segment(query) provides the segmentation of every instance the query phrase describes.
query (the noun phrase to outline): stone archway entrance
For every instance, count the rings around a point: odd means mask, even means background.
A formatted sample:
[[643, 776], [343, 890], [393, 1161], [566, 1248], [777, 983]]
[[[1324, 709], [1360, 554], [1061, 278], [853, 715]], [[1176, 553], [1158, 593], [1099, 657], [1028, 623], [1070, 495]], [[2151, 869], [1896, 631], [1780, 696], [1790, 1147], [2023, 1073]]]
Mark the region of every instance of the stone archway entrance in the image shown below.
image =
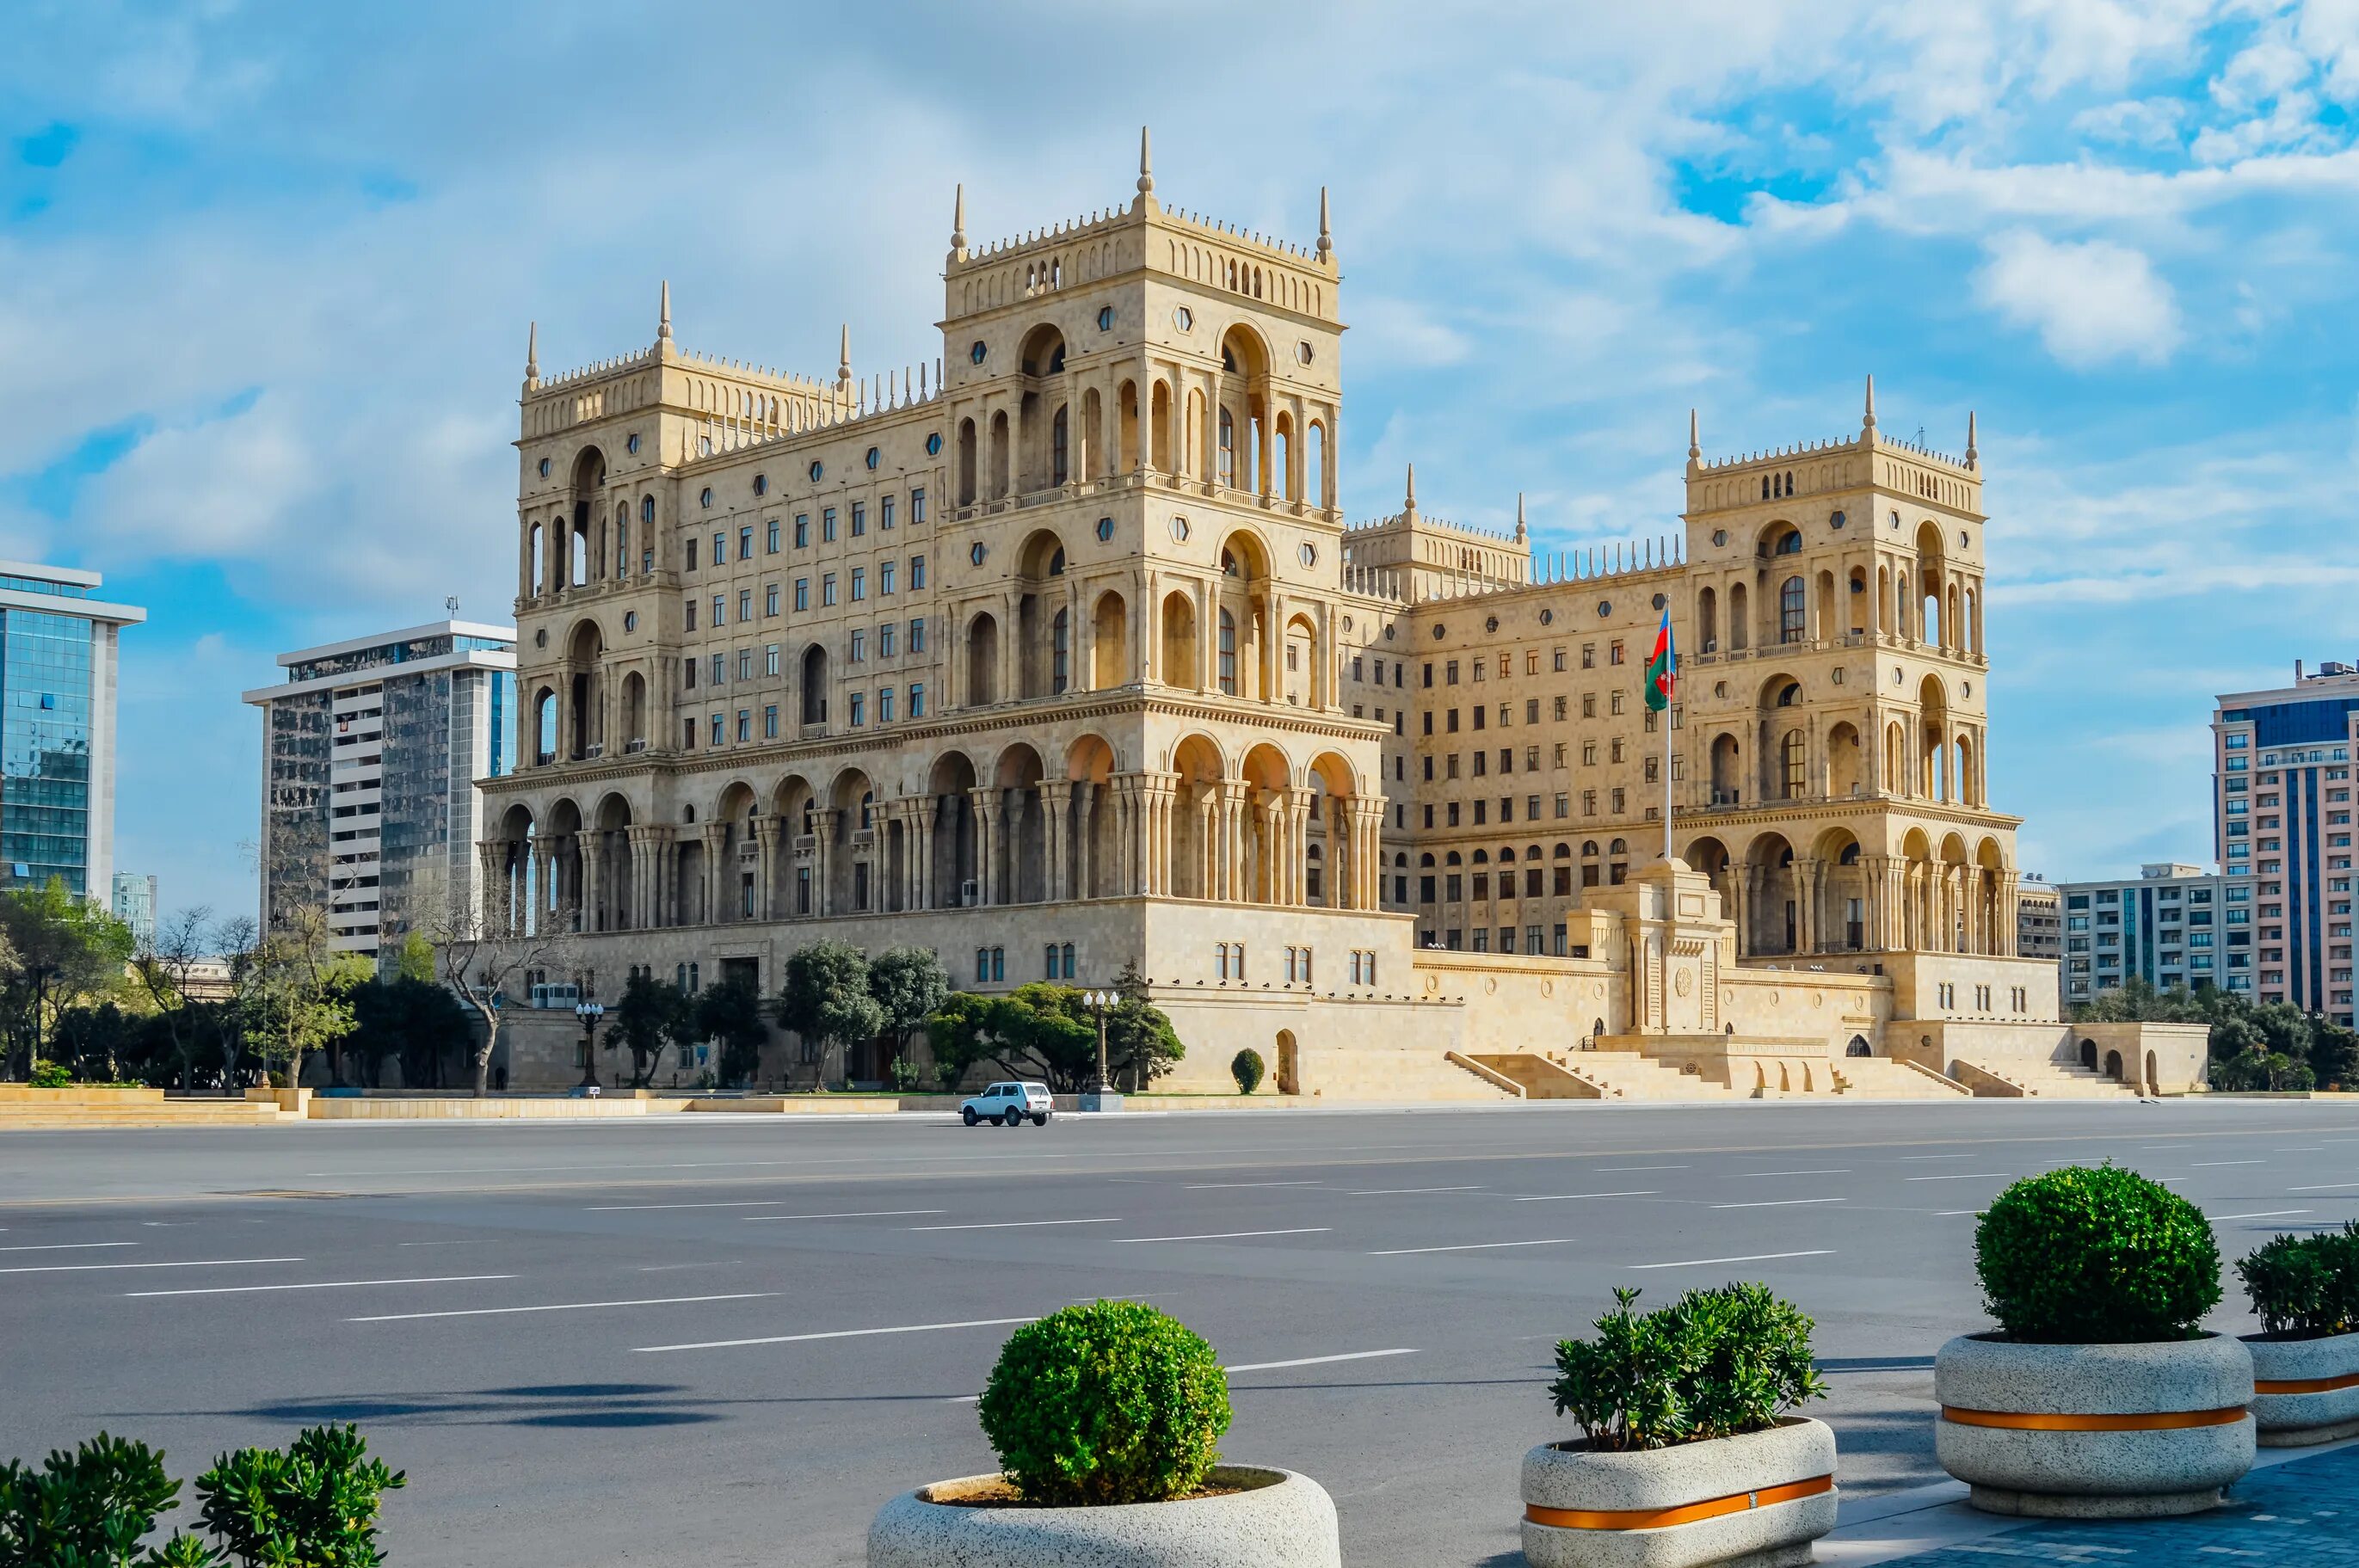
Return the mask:
[[1297, 1095], [1300, 1093], [1298, 1046], [1296, 1037], [1291, 1030], [1281, 1030], [1277, 1033], [1275, 1043], [1275, 1079], [1278, 1093], [1285, 1095]]

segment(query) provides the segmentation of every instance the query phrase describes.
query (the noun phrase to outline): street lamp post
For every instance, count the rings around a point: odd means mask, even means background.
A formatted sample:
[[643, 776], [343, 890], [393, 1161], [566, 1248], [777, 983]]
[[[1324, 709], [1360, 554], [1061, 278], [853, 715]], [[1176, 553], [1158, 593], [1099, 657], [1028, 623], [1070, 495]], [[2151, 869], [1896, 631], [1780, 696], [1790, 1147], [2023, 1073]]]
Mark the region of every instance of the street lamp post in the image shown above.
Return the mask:
[[583, 1001], [577, 1004], [574, 1010], [581, 1023], [584, 1050], [584, 1076], [581, 1087], [592, 1088], [599, 1087], [594, 1051], [594, 1035], [604, 1011], [603, 1004], [593, 1001]]
[[1108, 1074], [1106, 1018], [1108, 1010], [1119, 1004], [1120, 997], [1108, 989], [1094, 989], [1084, 993], [1082, 1000], [1094, 1014], [1097, 1034], [1097, 1049], [1094, 1081], [1080, 1098], [1080, 1108], [1084, 1111], [1112, 1111], [1121, 1109], [1121, 1097], [1111, 1086]]

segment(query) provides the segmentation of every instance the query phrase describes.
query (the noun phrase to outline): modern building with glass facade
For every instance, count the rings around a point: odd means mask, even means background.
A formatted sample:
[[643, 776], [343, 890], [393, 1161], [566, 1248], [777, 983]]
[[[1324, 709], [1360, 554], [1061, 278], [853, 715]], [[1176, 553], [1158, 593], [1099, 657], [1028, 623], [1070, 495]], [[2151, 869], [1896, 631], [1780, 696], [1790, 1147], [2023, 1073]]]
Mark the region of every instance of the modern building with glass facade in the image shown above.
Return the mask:
[[245, 692], [243, 700], [264, 709], [265, 759], [262, 812], [262, 918], [267, 929], [304, 904], [325, 907], [339, 948], [373, 956], [396, 949], [407, 931], [455, 899], [474, 907], [482, 813], [475, 781], [505, 774], [515, 767], [515, 633], [508, 627], [452, 620], [281, 654], [283, 683]]
[[2297, 662], [2292, 686], [2268, 690], [2221, 695], [2212, 725], [2215, 749], [2215, 827], [2229, 894], [2251, 909], [2256, 957], [2249, 992], [2260, 1001], [2283, 1000], [2350, 1024], [2354, 1015], [2352, 917], [2352, 755], [2359, 738], [2359, 667], [2330, 660], [2310, 675]]
[[156, 876], [117, 871], [112, 877], [111, 913], [132, 931], [136, 951], [146, 951], [153, 945], [158, 910], [158, 880]]
[[2086, 1003], [2102, 992], [2119, 989], [2129, 979], [2141, 979], [2158, 989], [2199, 989], [2216, 985], [2249, 992], [2252, 957], [2250, 889], [2232, 890], [2224, 879], [2192, 864], [2166, 862], [2143, 865], [2136, 879], [2059, 883], [2063, 919], [2062, 996], [2067, 1006]]
[[145, 622], [145, 610], [99, 600], [100, 573], [0, 560], [0, 871], [9, 885], [40, 885], [56, 876], [76, 895], [106, 900], [112, 890], [119, 629]]

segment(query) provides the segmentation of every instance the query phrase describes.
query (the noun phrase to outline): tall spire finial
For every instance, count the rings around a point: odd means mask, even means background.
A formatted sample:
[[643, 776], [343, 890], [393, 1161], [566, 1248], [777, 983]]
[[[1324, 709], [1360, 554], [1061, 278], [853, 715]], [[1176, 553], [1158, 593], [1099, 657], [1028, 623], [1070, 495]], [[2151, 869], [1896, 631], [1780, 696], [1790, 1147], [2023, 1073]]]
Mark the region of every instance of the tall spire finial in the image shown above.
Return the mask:
[[1413, 514], [1417, 507], [1415, 482], [1414, 464], [1411, 460], [1407, 466], [1405, 502], [1405, 512]]
[[849, 330], [847, 322], [841, 327], [838, 385], [848, 389], [852, 381], [849, 351]]
[[667, 278], [661, 282], [659, 313], [658, 341], [671, 340], [673, 336], [669, 283]]
[[1863, 430], [1873, 430], [1876, 426], [1875, 407], [1875, 392], [1872, 372], [1866, 377]]
[[536, 384], [539, 378], [537, 352], [537, 321], [532, 321], [528, 327], [527, 361], [525, 372], [525, 379], [527, 384]]
[[1528, 536], [1526, 517], [1524, 494], [1519, 491], [1517, 496], [1516, 522], [1514, 535], [1515, 542], [1519, 545], [1527, 545]]
[[1151, 170], [1151, 144], [1149, 128], [1143, 124], [1141, 134], [1139, 171], [1136, 186], [1137, 192], [1144, 197], [1153, 197], [1154, 182]]
[[966, 251], [968, 243], [965, 229], [965, 222], [962, 181], [955, 187], [953, 231], [951, 240], [951, 251], [962, 254]]
[[1316, 258], [1323, 262], [1332, 258], [1332, 245], [1328, 187], [1322, 185], [1321, 192], [1320, 218]]
[[1966, 465], [1970, 467], [1974, 466], [1978, 460], [1977, 440], [1977, 424], [1975, 412], [1970, 409], [1966, 447], [1964, 455]]
[[1691, 461], [1700, 460], [1701, 454], [1698, 413], [1692, 406], [1690, 411], [1690, 427], [1688, 454]]

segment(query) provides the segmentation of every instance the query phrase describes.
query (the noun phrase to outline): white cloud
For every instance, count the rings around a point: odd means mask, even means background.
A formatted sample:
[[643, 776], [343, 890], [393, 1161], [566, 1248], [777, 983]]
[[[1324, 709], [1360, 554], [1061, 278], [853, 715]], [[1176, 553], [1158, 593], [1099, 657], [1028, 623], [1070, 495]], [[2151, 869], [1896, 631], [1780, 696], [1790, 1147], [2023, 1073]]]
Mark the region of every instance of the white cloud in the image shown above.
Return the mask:
[[2028, 231], [2017, 231], [1994, 239], [1986, 248], [1987, 263], [1974, 279], [1979, 298], [2014, 326], [2036, 330], [2049, 351], [2065, 364], [2084, 370], [2123, 358], [2151, 364], [2167, 361], [2182, 335], [2173, 292], [2141, 252], [2107, 241], [2056, 243]]

